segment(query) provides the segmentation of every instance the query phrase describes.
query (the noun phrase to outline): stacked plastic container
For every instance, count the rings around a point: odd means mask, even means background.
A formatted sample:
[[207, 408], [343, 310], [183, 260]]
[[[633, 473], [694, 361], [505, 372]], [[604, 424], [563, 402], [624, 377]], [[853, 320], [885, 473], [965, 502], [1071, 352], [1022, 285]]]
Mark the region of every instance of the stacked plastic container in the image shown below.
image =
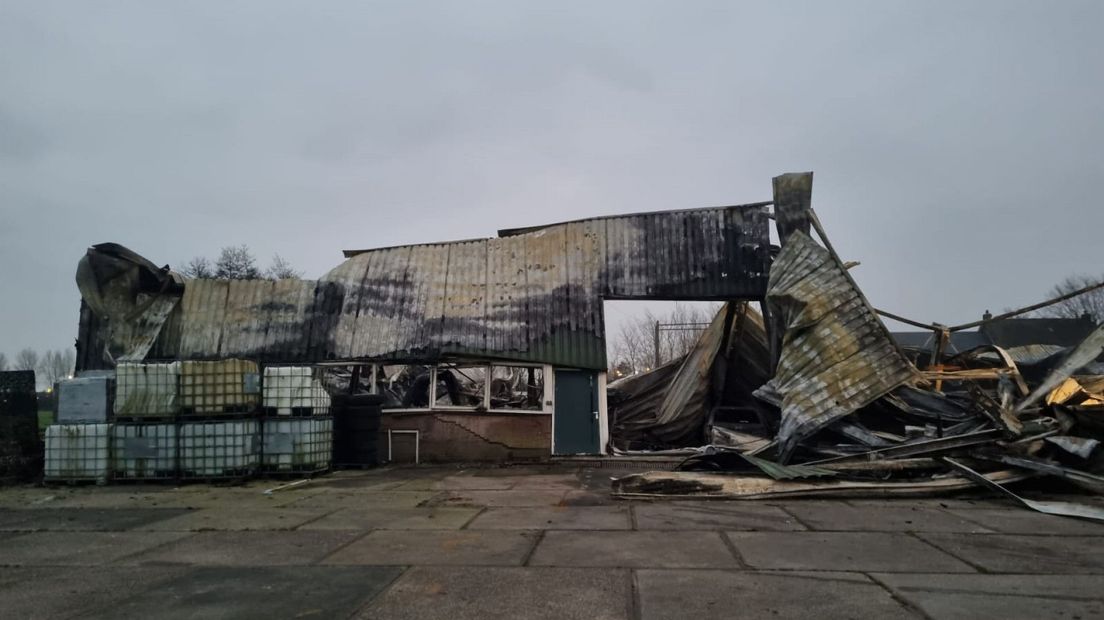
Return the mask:
[[176, 417], [179, 411], [180, 362], [158, 363], [141, 363], [126, 362], [117, 364], [115, 406], [116, 423], [112, 432], [111, 463], [114, 477], [121, 479], [147, 480], [176, 478], [177, 465], [177, 430]]
[[181, 364], [180, 389], [181, 399], [181, 423], [179, 427], [179, 457], [180, 475], [185, 478], [234, 478], [248, 476], [256, 471], [260, 457], [260, 426], [256, 418], [261, 397], [259, 369], [255, 361], [228, 359], [216, 361], [186, 361]]
[[328, 470], [332, 462], [333, 425], [330, 396], [322, 384], [320, 370], [305, 366], [271, 366], [265, 368], [263, 380], [263, 433], [264, 437], [262, 467], [265, 471], [284, 473], [311, 473]]
[[92, 481], [100, 483], [106, 482], [110, 474], [109, 459], [111, 424], [66, 424], [51, 426], [46, 429], [45, 438], [45, 455], [44, 476], [46, 480], [61, 481]]

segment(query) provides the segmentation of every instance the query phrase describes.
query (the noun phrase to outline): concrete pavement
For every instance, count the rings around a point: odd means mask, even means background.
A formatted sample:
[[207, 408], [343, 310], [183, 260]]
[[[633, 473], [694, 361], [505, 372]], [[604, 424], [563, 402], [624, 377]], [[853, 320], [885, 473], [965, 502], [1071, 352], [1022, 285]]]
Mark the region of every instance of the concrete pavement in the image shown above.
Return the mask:
[[875, 501], [795, 500], [759, 502], [623, 502], [605, 495], [610, 471], [545, 467], [472, 469], [417, 467], [339, 473], [267, 495], [262, 491], [280, 483], [259, 480], [240, 487], [131, 485], [0, 489], [0, 615], [12, 618], [448, 618], [598, 618], [623, 619], [771, 617], [1104, 618], [1104, 524], [1036, 514], [994, 498]]

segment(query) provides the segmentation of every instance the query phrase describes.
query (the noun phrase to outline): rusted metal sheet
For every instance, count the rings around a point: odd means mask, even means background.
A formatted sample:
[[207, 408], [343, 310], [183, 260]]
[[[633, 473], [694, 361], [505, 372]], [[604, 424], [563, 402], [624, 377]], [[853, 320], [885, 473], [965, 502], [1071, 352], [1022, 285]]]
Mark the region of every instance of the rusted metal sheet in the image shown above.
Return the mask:
[[348, 259], [315, 282], [228, 281], [188, 280], [176, 319], [180, 331], [162, 336], [156, 346], [159, 354], [174, 352], [183, 359], [234, 357], [292, 362], [343, 359], [406, 361], [469, 357], [550, 363], [597, 370], [606, 368], [603, 299], [760, 299], [765, 294], [769, 256], [768, 218], [764, 204], [598, 218], [504, 233], [498, 238], [396, 247], [347, 253]]
[[782, 418], [778, 436], [780, 461], [785, 462], [799, 442], [827, 424], [868, 404], [899, 386], [917, 378], [916, 370], [902, 354], [883, 325], [835, 256], [802, 232], [794, 230], [772, 267], [767, 303], [786, 328], [776, 375], [761, 393], [767, 395], [773, 392], [779, 395]]

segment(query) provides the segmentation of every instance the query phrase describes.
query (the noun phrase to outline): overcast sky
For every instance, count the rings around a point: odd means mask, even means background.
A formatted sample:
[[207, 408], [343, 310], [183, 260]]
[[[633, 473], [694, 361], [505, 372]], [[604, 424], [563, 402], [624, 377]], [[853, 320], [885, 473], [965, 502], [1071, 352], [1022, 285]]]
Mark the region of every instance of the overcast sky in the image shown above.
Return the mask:
[[313, 279], [342, 261], [340, 250], [494, 235], [496, 230], [596, 215], [741, 203], [771, 199], [771, 176], [788, 171], [815, 170], [813, 203], [841, 255], [863, 263], [852, 272], [874, 305], [922, 320], [965, 323], [984, 312], [1040, 300], [1055, 282], [1072, 273], [1102, 273], [1104, 217], [1099, 190], [1104, 171], [1104, 2], [581, 2], [131, 2], [0, 2], [0, 352], [72, 346], [80, 298], [72, 274], [87, 245], [109, 241], [123, 243], [159, 264], [180, 265], [195, 254], [214, 255], [224, 245], [246, 243], [266, 262], [276, 251]]

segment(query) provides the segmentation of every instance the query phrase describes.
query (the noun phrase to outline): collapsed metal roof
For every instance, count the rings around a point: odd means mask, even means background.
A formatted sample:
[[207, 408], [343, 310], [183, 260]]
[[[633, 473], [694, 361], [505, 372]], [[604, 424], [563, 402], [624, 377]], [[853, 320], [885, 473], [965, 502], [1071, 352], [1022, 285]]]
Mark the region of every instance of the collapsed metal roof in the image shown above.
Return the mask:
[[790, 234], [772, 268], [767, 304], [781, 318], [786, 330], [776, 375], [760, 391], [763, 397], [781, 407], [781, 425], [777, 437], [781, 462], [785, 462], [799, 442], [827, 424], [872, 402], [896, 387], [919, 378], [916, 371], [893, 341], [889, 333], [836, 256], [798, 229]]
[[502, 233], [503, 237], [349, 252], [352, 256], [318, 280], [251, 281], [187, 280], [179, 306], [173, 309], [148, 357], [191, 359], [238, 357], [287, 362], [313, 362], [332, 360], [430, 361], [443, 358], [480, 357], [597, 369], [606, 368], [603, 299], [720, 300], [763, 298], [770, 268], [768, 218], [765, 202], [748, 205], [594, 218]]

